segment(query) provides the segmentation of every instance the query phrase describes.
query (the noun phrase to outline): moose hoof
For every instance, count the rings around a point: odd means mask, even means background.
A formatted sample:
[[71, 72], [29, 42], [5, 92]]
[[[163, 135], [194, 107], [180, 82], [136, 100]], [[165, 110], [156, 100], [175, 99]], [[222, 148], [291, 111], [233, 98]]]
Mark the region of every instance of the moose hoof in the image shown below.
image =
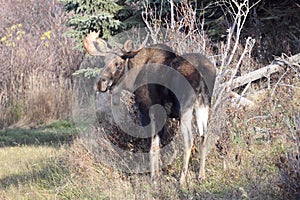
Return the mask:
[[186, 184], [186, 180], [185, 176], [181, 176], [179, 181], [180, 185], [180, 186], [184, 186]]
[[199, 175], [198, 178], [198, 182], [201, 183], [205, 181], [205, 175], [201, 175], [203, 176]]
[[155, 185], [158, 183], [159, 177], [160, 176], [154, 175], [152, 176], [151, 177], [151, 182]]

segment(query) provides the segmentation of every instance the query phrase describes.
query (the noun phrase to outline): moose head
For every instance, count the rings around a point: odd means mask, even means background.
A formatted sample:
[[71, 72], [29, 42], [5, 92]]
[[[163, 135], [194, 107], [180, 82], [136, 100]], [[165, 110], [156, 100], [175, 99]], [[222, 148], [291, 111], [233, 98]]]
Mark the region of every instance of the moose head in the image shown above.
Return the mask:
[[133, 49], [133, 40], [128, 40], [124, 43], [123, 47], [111, 48], [108, 47], [107, 42], [100, 38], [98, 38], [98, 32], [90, 32], [87, 37], [83, 41], [84, 47], [89, 54], [95, 56], [101, 56], [105, 57], [105, 66], [101, 72], [99, 78], [96, 88], [96, 90], [101, 92], [105, 92], [112, 89], [113, 87], [124, 74], [128, 67], [128, 60], [136, 55], [144, 48], [146, 43], [148, 39], [148, 34], [142, 44], [136, 49]]

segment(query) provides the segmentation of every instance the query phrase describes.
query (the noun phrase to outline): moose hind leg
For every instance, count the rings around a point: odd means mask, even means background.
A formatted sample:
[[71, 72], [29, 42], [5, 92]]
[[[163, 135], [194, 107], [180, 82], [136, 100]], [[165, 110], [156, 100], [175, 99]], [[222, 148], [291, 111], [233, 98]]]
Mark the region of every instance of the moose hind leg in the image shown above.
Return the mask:
[[186, 111], [182, 112], [180, 124], [181, 134], [183, 135], [184, 141], [184, 154], [183, 163], [180, 180], [180, 184], [182, 185], [185, 181], [188, 168], [189, 161], [191, 153], [191, 151], [193, 143], [192, 126], [191, 121], [192, 123], [193, 111], [193, 107], [189, 108]]
[[206, 141], [207, 143], [207, 135], [206, 130], [207, 132], [207, 126], [209, 111], [209, 106], [204, 104], [199, 104], [199, 102], [197, 102], [195, 106], [195, 108], [196, 120], [200, 136], [201, 137], [199, 151], [200, 149], [200, 165], [199, 174], [198, 178], [200, 181], [205, 179], [205, 163], [207, 147]]
[[154, 182], [159, 176], [159, 172], [160, 148], [160, 140], [159, 136], [156, 132], [156, 126], [155, 122], [154, 113], [149, 112], [150, 120], [150, 131], [149, 129], [151, 136], [151, 143], [149, 157], [150, 155], [150, 168], [151, 178]]
[[152, 137], [150, 153], [150, 162], [151, 178], [154, 182], [159, 176], [159, 163], [160, 149], [159, 143], [160, 145], [160, 140], [158, 135], [154, 135], [156, 136]]

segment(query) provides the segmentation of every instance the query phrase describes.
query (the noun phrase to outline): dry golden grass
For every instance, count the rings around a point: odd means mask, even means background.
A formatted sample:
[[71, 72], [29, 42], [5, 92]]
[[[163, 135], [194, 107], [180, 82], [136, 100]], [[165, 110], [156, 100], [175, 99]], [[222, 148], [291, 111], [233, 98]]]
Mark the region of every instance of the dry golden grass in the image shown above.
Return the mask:
[[41, 146], [20, 146], [16, 147], [6, 147], [0, 149], [0, 163], [1, 167], [0, 174], [0, 180], [1, 184], [0, 193], [0, 199], [39, 199], [42, 197], [55, 197], [52, 190], [51, 192], [48, 188], [44, 188], [39, 184], [43, 181], [36, 181], [46, 176], [46, 173], [50, 172], [49, 165], [55, 158], [61, 154], [61, 152], [53, 147]]
[[[175, 164], [168, 171], [164, 171], [159, 181], [154, 185], [150, 180], [149, 174], [127, 174], [99, 163], [88, 153], [79, 140], [70, 148], [53, 149], [52, 147], [9, 147], [0, 151], [0, 155], [5, 164], [1, 171], [1, 179], [0, 198], [5, 199], [85, 199], [171, 199], [191, 199], [198, 198], [213, 199], [242, 199], [243, 197], [254, 199], [276, 199], [280, 198], [280, 193], [275, 181], [276, 179], [277, 171], [273, 163], [274, 154], [272, 156], [273, 147], [268, 147], [262, 150], [253, 145], [254, 151], [246, 151], [242, 156], [242, 163], [235, 160], [235, 152], [240, 151], [240, 147], [234, 146], [232, 150], [232, 156], [227, 157], [228, 168], [224, 171], [222, 164], [222, 160], [217, 153], [213, 152], [208, 156], [207, 173], [207, 180], [200, 184], [195, 180], [197, 171], [195, 165], [196, 161], [193, 160], [186, 187], [182, 188], [178, 185], [177, 177], [180, 167]], [[16, 157], [12, 156], [14, 153]]]
[[0, 175], [0, 179], [5, 179], [6, 177], [13, 176], [20, 174], [26, 174], [32, 168], [36, 168], [37, 171], [44, 161], [53, 157], [57, 156], [58, 152], [58, 150], [52, 147], [34, 146], [19, 146], [15, 147], [4, 147], [0, 149], [0, 162], [1, 168]]

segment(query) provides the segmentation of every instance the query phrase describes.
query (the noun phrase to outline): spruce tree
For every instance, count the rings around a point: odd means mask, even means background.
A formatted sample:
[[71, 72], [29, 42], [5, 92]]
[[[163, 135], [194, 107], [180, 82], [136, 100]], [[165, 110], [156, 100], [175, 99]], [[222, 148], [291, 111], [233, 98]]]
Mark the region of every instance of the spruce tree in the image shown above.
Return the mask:
[[73, 16], [67, 21], [67, 25], [73, 28], [67, 32], [67, 35], [73, 38], [75, 38], [78, 43], [78, 46], [81, 47], [82, 41], [85, 36], [91, 31], [100, 31], [99, 36], [105, 38], [107, 38], [114, 34], [118, 29], [122, 23], [116, 19], [115, 15], [122, 7], [120, 6], [112, 0], [61, 0], [62, 3], [64, 3], [64, 7], [67, 12], [73, 13]]

